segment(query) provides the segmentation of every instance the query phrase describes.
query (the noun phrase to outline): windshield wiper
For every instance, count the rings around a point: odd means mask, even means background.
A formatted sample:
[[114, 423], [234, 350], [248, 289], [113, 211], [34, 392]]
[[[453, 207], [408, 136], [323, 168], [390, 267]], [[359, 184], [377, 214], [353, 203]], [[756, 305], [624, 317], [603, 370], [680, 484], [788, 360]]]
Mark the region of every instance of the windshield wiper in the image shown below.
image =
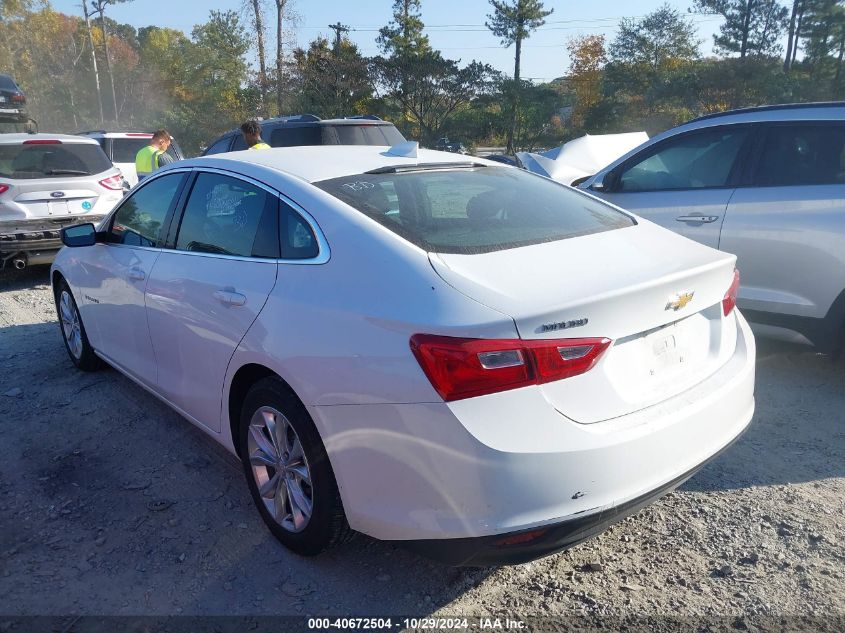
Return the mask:
[[83, 176], [91, 175], [90, 172], [80, 170], [68, 169], [51, 169], [44, 172], [45, 175], [85, 175]]
[[457, 169], [467, 169], [471, 168], [488, 167], [482, 163], [466, 161], [467, 162], [441, 163], [423, 163], [412, 165], [394, 165], [381, 167], [365, 172], [367, 174], [375, 174], [398, 173], [417, 171], [444, 170]]

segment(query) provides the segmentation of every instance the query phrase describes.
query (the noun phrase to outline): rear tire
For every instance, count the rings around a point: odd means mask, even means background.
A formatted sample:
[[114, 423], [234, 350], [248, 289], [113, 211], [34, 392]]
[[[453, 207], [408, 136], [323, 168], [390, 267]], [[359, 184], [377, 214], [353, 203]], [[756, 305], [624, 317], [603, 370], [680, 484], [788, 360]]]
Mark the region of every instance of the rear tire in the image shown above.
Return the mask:
[[247, 482], [255, 504], [263, 520], [275, 537], [290, 550], [304, 556], [313, 556], [347, 539], [352, 534], [345, 517], [334, 475], [324, 446], [306, 409], [294, 394], [277, 378], [269, 377], [259, 381], [247, 392], [242, 409], [238, 437], [238, 448]]
[[58, 285], [55, 297], [58, 319], [65, 347], [71, 360], [78, 369], [85, 371], [97, 371], [102, 365], [102, 361], [95, 353], [90, 343], [75, 300], [69, 287], [65, 281], [61, 280]]

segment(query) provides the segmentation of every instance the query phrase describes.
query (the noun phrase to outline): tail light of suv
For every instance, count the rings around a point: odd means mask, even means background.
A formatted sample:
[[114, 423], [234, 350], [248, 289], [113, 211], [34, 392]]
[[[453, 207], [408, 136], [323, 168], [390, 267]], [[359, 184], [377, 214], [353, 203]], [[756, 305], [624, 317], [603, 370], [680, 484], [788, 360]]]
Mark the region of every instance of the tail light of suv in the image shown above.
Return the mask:
[[121, 175], [116, 175], [99, 181], [99, 184], [105, 188], [114, 191], [121, 191], [123, 188], [123, 179]]
[[542, 340], [502, 339], [473, 339], [423, 334], [415, 334], [410, 341], [411, 349], [432, 385], [445, 401], [452, 401], [569, 378], [589, 371], [612, 342], [606, 338], [554, 339]]

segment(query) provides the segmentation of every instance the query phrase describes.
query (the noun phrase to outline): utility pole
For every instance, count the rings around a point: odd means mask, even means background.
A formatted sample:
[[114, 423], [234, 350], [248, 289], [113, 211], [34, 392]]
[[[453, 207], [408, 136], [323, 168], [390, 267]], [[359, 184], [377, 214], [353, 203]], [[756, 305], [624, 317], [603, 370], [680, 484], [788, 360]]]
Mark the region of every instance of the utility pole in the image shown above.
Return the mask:
[[339, 54], [341, 42], [343, 34], [348, 33], [351, 29], [347, 26], [342, 24], [338, 21], [336, 24], [332, 24], [328, 25], [330, 29], [335, 30], [335, 38], [334, 51], [335, 55]]

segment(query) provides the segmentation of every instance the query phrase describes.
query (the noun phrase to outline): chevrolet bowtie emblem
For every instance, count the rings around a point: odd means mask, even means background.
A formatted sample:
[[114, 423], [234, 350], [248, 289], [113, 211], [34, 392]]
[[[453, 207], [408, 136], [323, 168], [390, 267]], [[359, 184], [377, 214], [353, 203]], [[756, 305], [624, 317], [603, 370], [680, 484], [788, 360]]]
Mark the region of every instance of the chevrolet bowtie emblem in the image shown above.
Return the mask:
[[688, 292], [678, 293], [670, 297], [665, 307], [665, 310], [672, 310], [677, 311], [683, 308], [690, 303], [694, 295], [694, 291], [692, 292]]

